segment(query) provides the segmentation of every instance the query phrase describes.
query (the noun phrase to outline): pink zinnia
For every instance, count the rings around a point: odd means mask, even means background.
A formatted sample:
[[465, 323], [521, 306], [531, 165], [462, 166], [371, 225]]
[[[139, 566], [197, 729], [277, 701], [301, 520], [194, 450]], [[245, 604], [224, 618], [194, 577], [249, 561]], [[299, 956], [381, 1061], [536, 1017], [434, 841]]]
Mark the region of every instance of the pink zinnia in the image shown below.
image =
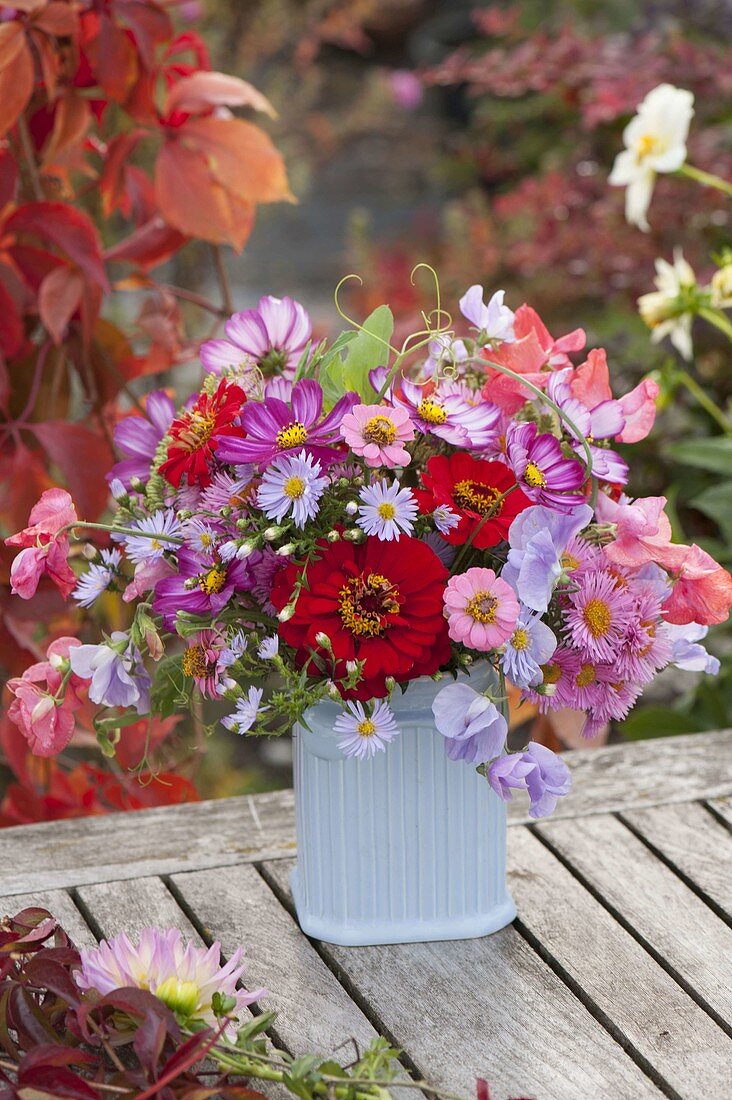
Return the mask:
[[363, 458], [370, 467], [384, 466], [390, 468], [407, 465], [412, 458], [403, 444], [414, 439], [415, 429], [406, 408], [359, 404], [343, 417], [340, 427], [342, 437], [353, 452]]
[[446, 587], [444, 602], [450, 638], [478, 651], [488, 651], [502, 645], [513, 633], [519, 614], [519, 606], [516, 596], [511, 587], [490, 569], [474, 567], [451, 578]]
[[565, 614], [566, 625], [573, 644], [591, 659], [601, 661], [611, 661], [618, 651], [623, 641], [626, 630], [633, 617], [633, 601], [627, 591], [609, 571], [601, 570], [582, 574], [576, 578], [577, 589], [569, 595], [570, 605]]

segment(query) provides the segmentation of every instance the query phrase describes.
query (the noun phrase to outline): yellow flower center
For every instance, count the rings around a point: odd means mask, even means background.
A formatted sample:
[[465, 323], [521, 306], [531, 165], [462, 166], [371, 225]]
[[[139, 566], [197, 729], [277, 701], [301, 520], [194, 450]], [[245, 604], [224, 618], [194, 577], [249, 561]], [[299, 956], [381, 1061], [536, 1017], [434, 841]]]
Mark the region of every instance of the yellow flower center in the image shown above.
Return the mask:
[[396, 510], [393, 504], [389, 502], [383, 502], [377, 506], [377, 512], [380, 518], [384, 520], [392, 520], [396, 514]]
[[382, 637], [389, 625], [387, 615], [399, 613], [400, 606], [398, 589], [383, 575], [372, 573], [367, 578], [359, 577], [350, 579], [339, 591], [339, 612], [344, 626], [358, 637]]
[[283, 491], [286, 496], [292, 500], [297, 500], [301, 498], [305, 491], [306, 486], [304, 480], [297, 476], [290, 476], [285, 481], [283, 485]]
[[466, 611], [474, 620], [483, 624], [492, 624], [495, 620], [498, 600], [488, 592], [478, 592], [471, 598], [466, 607]]
[[453, 489], [453, 498], [458, 507], [470, 510], [480, 515], [484, 515], [490, 511], [495, 515], [500, 515], [504, 502], [499, 500], [501, 493], [497, 488], [469, 479], [465, 479], [456, 483]]
[[528, 631], [522, 627], [518, 627], [512, 635], [510, 643], [513, 648], [518, 651], [524, 651], [528, 646], [530, 641]]
[[594, 665], [588, 663], [582, 665], [576, 677], [575, 684], [579, 687], [589, 686], [596, 681], [596, 670]]
[[594, 639], [602, 637], [608, 633], [612, 622], [612, 614], [609, 606], [604, 600], [598, 599], [591, 599], [585, 606], [582, 613], [583, 619]]
[[426, 397], [420, 401], [417, 411], [421, 419], [430, 424], [435, 425], [440, 425], [446, 422], [447, 418], [447, 414], [442, 406], [432, 397]]
[[208, 660], [205, 647], [199, 643], [188, 647], [182, 656], [182, 670], [187, 677], [198, 678], [203, 678], [215, 672], [216, 662]]
[[300, 422], [292, 422], [278, 431], [275, 438], [276, 444], [280, 450], [284, 450], [303, 445], [307, 441], [308, 433], [304, 425]]
[[365, 719], [357, 725], [357, 732], [364, 737], [369, 737], [375, 734], [376, 731], [376, 727], [374, 723], [371, 719]]
[[203, 548], [208, 548], [213, 544], [213, 539], [211, 535], [207, 532], [203, 532], [200, 536], [200, 543]]
[[392, 421], [386, 415], [378, 415], [369, 419], [364, 426], [363, 431], [364, 438], [369, 442], [381, 445], [385, 445], [393, 443], [397, 435], [396, 429]]
[[657, 150], [659, 144], [657, 136], [650, 134], [644, 134], [638, 140], [636, 147], [636, 153], [639, 162], [651, 155]]
[[564, 552], [561, 556], [561, 564], [564, 570], [569, 571], [575, 570], [579, 567], [580, 563], [579, 559], [574, 555], [573, 555], [568, 552]]
[[226, 567], [221, 563], [216, 563], [207, 573], [199, 575], [199, 587], [205, 594], [210, 595], [219, 593], [224, 587], [226, 580]]
[[532, 488], [544, 488], [546, 485], [546, 477], [539, 467], [534, 462], [528, 462], [523, 474], [523, 479], [528, 486]]
[[155, 995], [173, 1011], [185, 1017], [191, 1017], [199, 1006], [200, 991], [196, 982], [182, 980], [175, 977], [170, 977], [160, 984], [155, 991]]
[[557, 663], [549, 663], [541, 666], [543, 675], [543, 683], [548, 684], [555, 684], [561, 679], [562, 671], [560, 665]]
[[163, 550], [164, 547], [161, 541], [156, 538], [150, 540], [151, 547], [155, 550]]

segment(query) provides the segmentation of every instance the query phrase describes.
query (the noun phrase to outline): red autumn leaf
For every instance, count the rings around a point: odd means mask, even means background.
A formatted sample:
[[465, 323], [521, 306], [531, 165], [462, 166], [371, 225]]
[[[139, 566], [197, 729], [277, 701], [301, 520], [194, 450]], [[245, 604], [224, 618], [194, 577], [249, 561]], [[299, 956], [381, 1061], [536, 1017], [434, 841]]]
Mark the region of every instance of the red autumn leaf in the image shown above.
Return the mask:
[[33, 62], [23, 27], [19, 22], [13, 21], [0, 25], [0, 101], [2, 108], [0, 115], [0, 137], [8, 132], [14, 125], [27, 104], [33, 90]]
[[32, 236], [45, 243], [49, 242], [61, 252], [64, 258], [76, 264], [86, 275], [89, 281], [104, 290], [109, 290], [101, 255], [98, 235], [95, 226], [86, 214], [66, 203], [54, 202], [36, 202], [20, 206], [5, 222], [5, 232]]
[[33, 26], [40, 29], [49, 34], [59, 37], [73, 37], [78, 31], [78, 15], [76, 10], [70, 5], [59, 0], [52, 0], [33, 18]]
[[81, 143], [85, 139], [91, 120], [91, 110], [88, 101], [71, 88], [57, 100], [54, 116], [53, 130], [43, 152], [42, 167], [45, 172], [60, 156]]
[[172, 86], [166, 99], [163, 111], [164, 116], [168, 117], [176, 111], [192, 114], [206, 113], [216, 106], [231, 106], [249, 107], [265, 113], [274, 118], [277, 114], [268, 99], [253, 86], [240, 78], [217, 72], [199, 71], [185, 77]]
[[129, 159], [144, 134], [140, 129], [118, 135], [111, 140], [107, 147], [103, 169], [99, 181], [104, 216], [108, 217], [118, 208], [126, 218], [131, 214], [132, 200], [128, 187]]
[[84, 291], [84, 278], [78, 268], [61, 265], [49, 273], [44, 279], [39, 289], [38, 306], [41, 319], [57, 346], [61, 344], [69, 321], [80, 305]]
[[262, 203], [295, 200], [289, 188], [283, 159], [267, 134], [257, 126], [244, 120], [207, 117], [193, 118], [174, 131], [177, 141], [198, 154], [204, 159], [213, 178], [226, 190], [244, 202]]
[[143, 64], [149, 69], [154, 66], [156, 46], [168, 41], [172, 33], [172, 24], [169, 16], [164, 10], [151, 0], [117, 0], [113, 4], [114, 10], [132, 32]]
[[[17, 304], [0, 276], [0, 316], [2, 320], [0, 327], [0, 353], [3, 358], [13, 358], [21, 349], [25, 340], [25, 331]], [[2, 385], [0, 385], [0, 404], [2, 404], [6, 396], [2, 392]]]
[[138, 56], [134, 41], [130, 32], [118, 26], [108, 14], [102, 12], [99, 19], [99, 32], [95, 40], [87, 45], [87, 53], [94, 68], [100, 85], [106, 94], [116, 102], [124, 102], [138, 76]]
[[187, 242], [188, 237], [169, 224], [159, 215], [155, 215], [146, 223], [105, 252], [104, 259], [108, 261], [128, 262], [137, 265], [145, 271], [166, 261]]
[[17, 162], [9, 150], [6, 148], [0, 150], [0, 210], [14, 199], [19, 177]]
[[108, 487], [103, 474], [114, 462], [107, 443], [99, 433], [83, 425], [59, 420], [27, 425], [52, 461], [59, 469], [77, 506], [79, 514], [91, 519], [96, 518], [104, 508], [108, 499]]

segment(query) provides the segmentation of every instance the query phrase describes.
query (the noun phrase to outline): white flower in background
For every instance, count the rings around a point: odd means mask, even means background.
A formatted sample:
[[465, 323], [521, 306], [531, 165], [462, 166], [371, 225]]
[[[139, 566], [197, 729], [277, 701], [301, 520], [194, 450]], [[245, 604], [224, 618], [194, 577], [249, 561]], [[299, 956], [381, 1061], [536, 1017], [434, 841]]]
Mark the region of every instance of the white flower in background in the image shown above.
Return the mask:
[[718, 309], [725, 309], [732, 308], [732, 262], [725, 264], [716, 271], [711, 281], [711, 302], [712, 306]]
[[656, 344], [668, 336], [674, 346], [685, 359], [690, 360], [693, 354], [691, 328], [696, 309], [696, 277], [692, 268], [684, 258], [680, 249], [675, 249], [673, 265], [660, 257], [655, 264], [657, 273], [654, 280], [657, 290], [641, 296], [637, 301], [641, 316], [652, 332], [651, 340]]
[[662, 84], [650, 91], [637, 109], [637, 113], [624, 129], [623, 140], [626, 147], [616, 158], [609, 180], [611, 185], [626, 186], [626, 219], [646, 231], [649, 227], [646, 216], [652, 195], [656, 174], [677, 171], [685, 162], [687, 153], [686, 144], [690, 122], [693, 115], [693, 93], [667, 84]]
[[502, 342], [511, 343], [515, 341], [514, 323], [515, 315], [504, 303], [505, 290], [497, 290], [486, 305], [484, 298], [484, 291], [482, 286], [475, 284], [468, 289], [458, 302], [462, 314], [478, 331], [478, 341], [481, 345], [490, 342]]

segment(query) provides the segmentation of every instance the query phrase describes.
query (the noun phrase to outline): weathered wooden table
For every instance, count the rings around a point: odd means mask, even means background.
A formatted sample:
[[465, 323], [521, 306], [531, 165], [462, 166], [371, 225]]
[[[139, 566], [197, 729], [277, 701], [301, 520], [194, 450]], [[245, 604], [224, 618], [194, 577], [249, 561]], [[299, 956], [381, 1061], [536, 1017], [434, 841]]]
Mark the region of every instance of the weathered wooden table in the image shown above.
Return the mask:
[[494, 1100], [526, 1095], [541, 1100], [628, 1100], [664, 1096], [728, 1100], [732, 1095], [732, 731], [566, 754], [574, 775], [574, 790], [548, 822], [530, 826], [518, 801], [511, 809], [509, 840], [510, 883], [520, 914], [513, 926], [481, 940], [368, 948], [341, 948], [307, 940], [293, 919], [287, 880], [295, 850], [292, 791], [141, 812], [8, 829], [0, 833], [0, 909], [12, 913], [29, 903], [51, 909], [81, 945], [123, 929], [131, 933], [148, 924], [174, 925], [205, 942], [220, 938], [225, 953], [244, 942], [249, 952], [249, 983], [272, 990], [265, 1004], [279, 1012], [273, 1038], [286, 1050], [329, 1052], [350, 1038], [366, 1044], [378, 1031], [404, 1050], [404, 1071], [469, 1098], [477, 1075], [488, 1079]]

